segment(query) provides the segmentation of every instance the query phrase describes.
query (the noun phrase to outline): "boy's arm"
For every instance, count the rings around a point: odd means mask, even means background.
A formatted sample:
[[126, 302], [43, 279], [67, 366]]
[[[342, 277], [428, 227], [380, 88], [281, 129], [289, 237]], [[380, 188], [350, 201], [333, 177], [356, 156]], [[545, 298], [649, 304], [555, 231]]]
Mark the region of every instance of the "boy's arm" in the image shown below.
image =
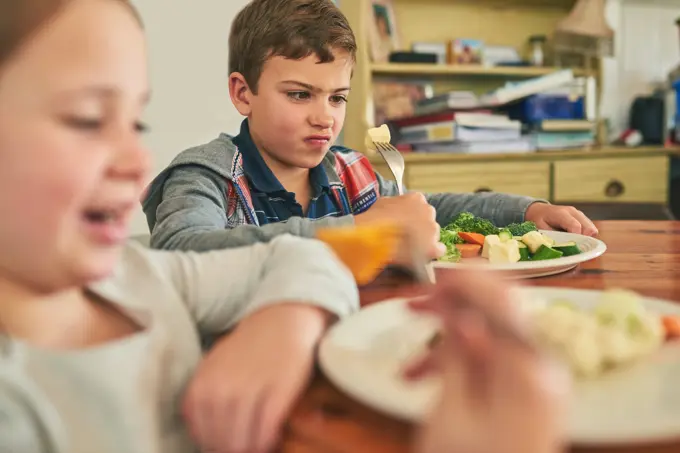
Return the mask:
[[176, 168], [165, 182], [163, 190], [163, 200], [159, 205], [156, 212], [156, 221], [151, 236], [151, 246], [158, 249], [203, 251], [244, 246], [269, 241], [275, 237], [284, 234], [310, 238], [314, 236], [316, 228], [327, 226], [337, 226], [353, 224], [354, 216], [332, 217], [316, 220], [294, 217], [287, 221], [261, 226], [245, 225], [234, 228], [227, 228], [227, 183], [223, 178], [206, 168], [198, 166]]
[[[448, 224], [458, 213], [466, 211], [477, 216], [491, 220], [496, 225], [503, 226], [515, 222], [522, 222], [527, 208], [533, 203], [547, 201], [522, 196], [488, 192], [486, 193], [449, 193], [425, 194], [428, 203], [435, 208], [437, 223], [442, 227]], [[398, 190], [395, 182], [384, 178], [376, 173], [380, 187], [380, 196], [398, 196]]]
[[266, 307], [286, 303], [302, 304], [320, 308], [338, 317], [343, 317], [359, 309], [358, 289], [351, 273], [335, 256], [331, 250], [320, 241], [300, 238], [289, 235], [282, 235], [269, 242], [245, 247], [201, 253], [172, 253], [165, 251], [146, 251], [150, 259], [159, 263], [166, 271], [165, 279], [177, 288], [195, 320], [202, 335], [209, 336], [223, 333], [251, 314]]

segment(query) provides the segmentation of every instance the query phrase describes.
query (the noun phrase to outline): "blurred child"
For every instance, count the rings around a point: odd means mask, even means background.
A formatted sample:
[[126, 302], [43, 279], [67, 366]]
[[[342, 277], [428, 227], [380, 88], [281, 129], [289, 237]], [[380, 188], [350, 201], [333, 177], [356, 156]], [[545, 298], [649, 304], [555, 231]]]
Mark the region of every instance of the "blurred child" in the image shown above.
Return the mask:
[[[205, 254], [151, 251], [125, 243], [130, 215], [137, 206], [150, 158], [141, 145], [141, 115], [148, 98], [145, 38], [138, 19], [127, 0], [3, 0], [0, 7], [0, 251], [0, 451], [16, 453], [156, 453], [202, 451], [265, 452], [275, 444], [282, 422], [312, 373], [316, 343], [332, 319], [358, 309], [358, 293], [351, 275], [322, 243], [283, 235], [268, 244]], [[230, 332], [202, 358], [200, 338]]]
[[[16, 453], [165, 453], [198, 451], [265, 452], [274, 447], [283, 418], [310, 376], [316, 343], [331, 319], [357, 310], [357, 292], [351, 276], [319, 242], [283, 235], [266, 244], [206, 254], [153, 252], [125, 243], [127, 224], [148, 167], [148, 157], [140, 142], [140, 116], [148, 97], [144, 37], [137, 18], [126, 0], [7, 0], [0, 4], [0, 307], [0, 451]], [[511, 346], [498, 342], [487, 359], [490, 387], [486, 393], [472, 393], [456, 379], [446, 379], [442, 401], [419, 440], [423, 453], [446, 451], [470, 453], [548, 453], [560, 435], [555, 428], [560, 406], [543, 378], [544, 363], [537, 357], [518, 354]], [[443, 288], [420, 308], [440, 312], [450, 333], [463, 328], [460, 344], [469, 348], [463, 325], [446, 308], [452, 299], [491, 307], [489, 301], [504, 302], [494, 285], [479, 285], [473, 277]], [[444, 341], [439, 364], [447, 369], [472, 372], [458, 350]], [[203, 358], [198, 341], [202, 336], [230, 332]], [[467, 422], [456, 426], [436, 424], [454, 416]], [[481, 401], [469, 398], [478, 395], [489, 396]], [[523, 423], [517, 415], [530, 415]]]

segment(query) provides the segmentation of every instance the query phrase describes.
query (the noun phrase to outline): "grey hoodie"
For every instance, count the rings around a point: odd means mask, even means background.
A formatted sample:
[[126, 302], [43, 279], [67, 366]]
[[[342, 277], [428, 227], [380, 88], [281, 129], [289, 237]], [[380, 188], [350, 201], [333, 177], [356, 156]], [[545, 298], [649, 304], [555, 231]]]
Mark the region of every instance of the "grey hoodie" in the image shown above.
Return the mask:
[[[281, 234], [290, 234], [303, 237], [313, 237], [317, 227], [352, 225], [355, 216], [332, 217], [315, 220], [292, 216], [288, 221], [260, 226], [250, 224], [235, 226], [233, 220], [227, 217], [228, 199], [228, 181], [234, 183], [233, 167], [238, 151], [230, 135], [222, 134], [213, 141], [183, 151], [151, 183], [143, 199], [142, 204], [151, 234], [151, 246], [160, 249], [206, 251], [216, 249], [244, 246], [260, 242], [266, 242]], [[459, 212], [467, 211], [501, 225], [523, 221], [525, 212], [529, 205], [539, 200], [527, 197], [495, 193], [442, 193], [438, 194], [426, 194], [427, 201], [436, 209], [438, 223], [444, 227]], [[340, 184], [341, 180], [335, 168], [335, 153], [346, 151], [340, 147], [334, 147], [327, 154], [322, 162], [330, 184]], [[377, 175], [380, 196], [398, 196], [396, 184]]]

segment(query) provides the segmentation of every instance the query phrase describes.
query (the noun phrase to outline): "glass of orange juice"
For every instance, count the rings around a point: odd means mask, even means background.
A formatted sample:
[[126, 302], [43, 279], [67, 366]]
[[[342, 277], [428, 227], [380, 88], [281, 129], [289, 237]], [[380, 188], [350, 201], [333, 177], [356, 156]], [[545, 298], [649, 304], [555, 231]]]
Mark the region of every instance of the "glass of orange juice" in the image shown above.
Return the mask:
[[424, 263], [418, 263], [420, 254], [414, 248], [415, 241], [413, 241], [409, 232], [399, 226], [389, 223], [376, 223], [367, 225], [326, 228], [318, 229], [316, 237], [328, 245], [351, 271], [358, 285], [362, 286], [372, 282], [388, 265], [394, 264], [409, 268], [416, 267]]

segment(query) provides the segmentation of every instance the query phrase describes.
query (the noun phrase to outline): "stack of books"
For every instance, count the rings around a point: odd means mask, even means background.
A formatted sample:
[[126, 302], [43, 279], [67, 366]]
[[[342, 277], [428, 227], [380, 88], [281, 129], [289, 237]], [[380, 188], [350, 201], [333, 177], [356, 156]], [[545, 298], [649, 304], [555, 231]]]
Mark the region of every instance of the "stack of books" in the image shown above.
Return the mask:
[[522, 137], [522, 124], [518, 121], [510, 120], [507, 116], [481, 110], [468, 112], [454, 111], [417, 117], [399, 122], [399, 129], [400, 143], [411, 145], [413, 151], [426, 152], [466, 152], [470, 153], [489, 152], [524, 152], [533, 151], [533, 145], [529, 137]]
[[594, 145], [596, 136], [596, 126], [595, 122], [586, 120], [544, 120], [539, 124], [535, 133], [537, 149], [541, 151], [548, 151], [561, 150], [573, 148], [581, 148]]
[[[535, 151], [539, 143], [547, 149], [568, 142], [574, 146], [583, 146], [586, 133], [593, 133], [585, 130], [584, 126], [548, 124], [538, 133], [523, 134], [523, 123], [512, 119], [503, 111], [502, 107], [537, 93], [553, 89], [573, 82], [574, 76], [572, 70], [564, 70], [518, 83], [507, 84], [493, 92], [480, 96], [468, 91], [454, 91], [418, 101], [415, 107], [413, 116], [392, 121], [393, 126], [398, 130], [398, 145], [420, 152], [491, 153], [530, 152]], [[567, 128], [563, 130], [556, 130], [557, 127]], [[579, 127], [575, 131], [568, 127]]]

